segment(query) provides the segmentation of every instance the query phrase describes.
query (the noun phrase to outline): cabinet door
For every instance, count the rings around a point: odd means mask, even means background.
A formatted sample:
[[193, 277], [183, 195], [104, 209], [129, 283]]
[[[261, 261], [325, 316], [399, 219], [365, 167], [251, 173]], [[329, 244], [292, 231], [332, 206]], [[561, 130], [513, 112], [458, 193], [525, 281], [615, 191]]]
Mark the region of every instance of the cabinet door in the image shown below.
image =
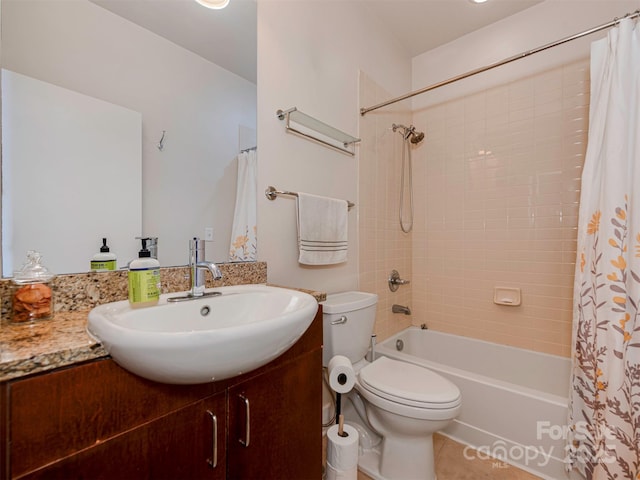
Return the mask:
[[109, 359], [105, 359], [10, 382], [6, 388], [8, 392], [10, 466], [11, 476], [18, 477], [81, 451], [100, 445], [110, 439], [214, 395], [217, 387], [213, 384], [179, 386], [162, 384], [143, 379], [126, 371]]
[[284, 365], [229, 389], [228, 401], [229, 421], [228, 456], [228, 479], [295, 480], [311, 479], [316, 480], [322, 478], [321, 398], [322, 366], [321, 350], [315, 350]]
[[152, 479], [157, 480], [196, 479], [221, 480], [226, 478], [226, 450], [225, 446], [226, 428], [226, 396], [224, 392], [169, 414], [82, 451], [18, 478], [27, 479], [93, 479]]

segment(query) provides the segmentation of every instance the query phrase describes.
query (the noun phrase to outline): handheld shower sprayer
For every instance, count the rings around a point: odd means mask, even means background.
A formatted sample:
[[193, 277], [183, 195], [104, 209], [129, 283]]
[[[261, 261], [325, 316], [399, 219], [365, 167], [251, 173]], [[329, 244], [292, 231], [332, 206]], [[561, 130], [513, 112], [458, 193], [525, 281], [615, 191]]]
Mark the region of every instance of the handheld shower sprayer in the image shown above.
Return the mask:
[[[412, 230], [413, 224], [413, 199], [412, 176], [412, 167], [410, 143], [415, 145], [420, 143], [424, 138], [424, 133], [416, 131], [413, 125], [407, 127], [403, 125], [392, 124], [392, 129], [395, 133], [398, 129], [403, 137], [402, 156], [401, 187], [400, 192], [399, 219], [401, 229], [404, 233], [408, 233]], [[404, 219], [405, 185], [408, 181], [409, 199], [409, 206], [410, 210], [409, 215], [408, 226], [405, 226]], [[409, 174], [405, 176], [405, 165]]]

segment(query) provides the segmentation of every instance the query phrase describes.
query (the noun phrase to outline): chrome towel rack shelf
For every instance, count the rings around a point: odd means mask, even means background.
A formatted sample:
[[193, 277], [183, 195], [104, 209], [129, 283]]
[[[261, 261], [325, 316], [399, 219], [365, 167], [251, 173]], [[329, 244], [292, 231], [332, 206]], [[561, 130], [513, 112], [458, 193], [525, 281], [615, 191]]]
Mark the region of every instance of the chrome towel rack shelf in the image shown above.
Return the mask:
[[[298, 193], [290, 191], [281, 191], [270, 185], [265, 191], [265, 195], [268, 199], [272, 201], [276, 199], [280, 195], [285, 195], [289, 196], [298, 197]], [[352, 208], [356, 205], [352, 202], [347, 200], [348, 209]]]
[[353, 137], [310, 116], [305, 114], [293, 107], [287, 110], [277, 110], [277, 117], [281, 120], [286, 120], [285, 128], [287, 132], [292, 133], [341, 152], [353, 156], [355, 155], [355, 144], [361, 141], [361, 139]]

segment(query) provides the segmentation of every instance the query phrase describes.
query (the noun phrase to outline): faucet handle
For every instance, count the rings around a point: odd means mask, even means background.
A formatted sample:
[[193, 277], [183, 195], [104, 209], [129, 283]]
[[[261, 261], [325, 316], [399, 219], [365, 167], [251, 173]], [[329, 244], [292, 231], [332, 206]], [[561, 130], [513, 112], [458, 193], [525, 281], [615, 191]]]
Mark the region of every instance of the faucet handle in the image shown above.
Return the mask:
[[198, 237], [194, 237], [189, 240], [189, 244], [190, 250], [199, 250], [204, 249], [205, 243]]
[[397, 291], [400, 285], [406, 285], [410, 283], [410, 281], [408, 280], [401, 279], [399, 274], [397, 270], [392, 270], [391, 274], [388, 280], [389, 289], [393, 292]]

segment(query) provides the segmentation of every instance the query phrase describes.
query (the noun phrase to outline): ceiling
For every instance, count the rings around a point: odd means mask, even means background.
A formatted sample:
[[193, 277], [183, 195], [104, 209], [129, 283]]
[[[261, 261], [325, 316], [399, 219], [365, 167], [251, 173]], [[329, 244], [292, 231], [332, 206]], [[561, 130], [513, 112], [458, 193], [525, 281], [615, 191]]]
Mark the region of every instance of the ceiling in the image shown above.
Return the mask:
[[456, 39], [464, 35], [519, 12], [543, 1], [544, 0], [489, 0], [485, 3], [476, 4], [468, 0], [359, 0], [363, 5], [389, 28], [404, 47], [409, 55], [413, 57]]
[[231, 0], [228, 6], [221, 10], [216, 10], [205, 8], [193, 0], [89, 0], [92, 2], [153, 32], [256, 84], [257, 68], [257, 9], [255, 0]]
[[[229, 6], [222, 10], [211, 10], [203, 7], [193, 0], [90, 0], [95, 3], [195, 53], [256, 84], [257, 9], [255, 0], [231, 0]], [[357, 2], [390, 29], [411, 58], [415, 56], [537, 4], [544, 0], [490, 0], [482, 4], [474, 4], [467, 0], [340, 0]]]

